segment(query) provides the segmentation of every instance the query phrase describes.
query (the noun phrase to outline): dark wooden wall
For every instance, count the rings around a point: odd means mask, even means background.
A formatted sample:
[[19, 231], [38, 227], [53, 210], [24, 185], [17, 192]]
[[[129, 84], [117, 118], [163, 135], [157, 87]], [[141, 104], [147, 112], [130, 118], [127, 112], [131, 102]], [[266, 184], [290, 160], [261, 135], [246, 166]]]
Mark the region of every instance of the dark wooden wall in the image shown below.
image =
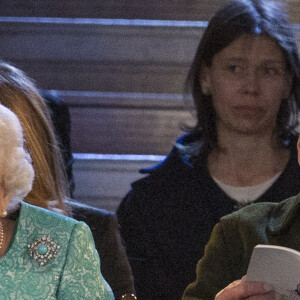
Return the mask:
[[[226, 0], [166, 0], [162, 1], [158, 0], [137, 0], [133, 1], [115, 0], [74, 0], [70, 1], [48, 0], [2, 0], [0, 4], [1, 12], [1, 16], [24, 16], [47, 17], [60, 17], [83, 18], [111, 18], [134, 19], [148, 19], [171, 20], [209, 20], [214, 13]], [[291, 17], [292, 22], [296, 23], [300, 23], [300, 0], [282, 0], [281, 2], [287, 3]]]
[[[72, 146], [74, 152], [149, 154], [167, 154], [173, 143], [182, 132], [180, 125], [184, 123], [194, 124], [194, 119], [184, 105], [182, 98], [184, 80], [198, 43], [208, 20], [223, 0], [137, 1], [108, 0], [102, 1], [65, 1], [43, 0], [25, 1], [9, 0], [0, 2], [0, 58], [10, 61], [28, 73], [36, 82], [39, 88], [53, 90], [70, 105], [72, 124]], [[300, 0], [289, 1], [291, 16], [294, 23], [300, 23]], [[300, 36], [300, 26], [296, 28], [298, 40]]]

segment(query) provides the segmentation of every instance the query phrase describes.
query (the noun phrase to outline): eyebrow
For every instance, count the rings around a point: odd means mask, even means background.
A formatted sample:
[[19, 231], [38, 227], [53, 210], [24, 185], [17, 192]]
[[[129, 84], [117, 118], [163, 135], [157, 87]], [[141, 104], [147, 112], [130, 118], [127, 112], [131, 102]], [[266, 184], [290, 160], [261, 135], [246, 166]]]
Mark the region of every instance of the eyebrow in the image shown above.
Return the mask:
[[[263, 61], [261, 62], [268, 63], [272, 63], [285, 64], [285, 61], [281, 60], [279, 60], [271, 58], [266, 58], [261, 60]], [[228, 58], [224, 58], [224, 60], [229, 61], [233, 61], [242, 62], [247, 61], [247, 58], [239, 57], [226, 57]]]

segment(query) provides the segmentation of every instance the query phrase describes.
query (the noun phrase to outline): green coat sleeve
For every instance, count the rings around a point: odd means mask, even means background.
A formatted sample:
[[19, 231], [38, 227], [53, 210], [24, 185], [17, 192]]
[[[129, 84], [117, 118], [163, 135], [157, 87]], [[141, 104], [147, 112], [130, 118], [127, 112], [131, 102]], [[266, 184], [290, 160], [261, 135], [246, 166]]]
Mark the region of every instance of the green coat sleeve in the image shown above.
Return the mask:
[[100, 260], [94, 245], [94, 242], [90, 230], [86, 224], [82, 222], [76, 223], [71, 234], [69, 245], [64, 268], [57, 294], [57, 299], [71, 300], [82, 299], [93, 299], [110, 300], [114, 299], [111, 289], [102, 276], [100, 269]]

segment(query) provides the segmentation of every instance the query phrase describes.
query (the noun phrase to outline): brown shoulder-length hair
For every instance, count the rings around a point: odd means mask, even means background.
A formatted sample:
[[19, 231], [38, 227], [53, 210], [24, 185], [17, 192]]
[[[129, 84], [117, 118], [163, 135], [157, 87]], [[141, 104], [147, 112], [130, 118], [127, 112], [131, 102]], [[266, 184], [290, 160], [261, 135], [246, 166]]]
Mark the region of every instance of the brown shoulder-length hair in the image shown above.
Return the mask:
[[22, 126], [25, 141], [24, 145], [31, 157], [35, 175], [32, 189], [24, 200], [29, 203], [34, 205], [63, 213], [68, 214], [64, 201], [68, 195], [67, 182], [65, 171], [61, 154], [55, 135], [49, 111], [44, 101], [39, 94], [32, 80], [28, 78], [24, 72], [8, 63], [0, 61], [0, 103], [8, 108], [16, 114], [19, 119]]

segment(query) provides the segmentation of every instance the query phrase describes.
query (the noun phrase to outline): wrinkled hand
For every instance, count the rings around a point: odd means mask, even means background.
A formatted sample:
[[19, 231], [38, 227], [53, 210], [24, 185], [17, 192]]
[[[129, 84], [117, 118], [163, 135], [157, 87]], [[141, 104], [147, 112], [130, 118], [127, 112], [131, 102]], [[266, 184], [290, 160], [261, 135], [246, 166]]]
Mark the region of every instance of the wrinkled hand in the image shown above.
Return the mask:
[[233, 282], [226, 287], [222, 290], [216, 295], [215, 300], [235, 300], [239, 299], [256, 300], [271, 300], [277, 299], [275, 300], [283, 299], [283, 297], [277, 293], [273, 292], [271, 286], [262, 282], [254, 282], [246, 281], [246, 275], [241, 279]]

